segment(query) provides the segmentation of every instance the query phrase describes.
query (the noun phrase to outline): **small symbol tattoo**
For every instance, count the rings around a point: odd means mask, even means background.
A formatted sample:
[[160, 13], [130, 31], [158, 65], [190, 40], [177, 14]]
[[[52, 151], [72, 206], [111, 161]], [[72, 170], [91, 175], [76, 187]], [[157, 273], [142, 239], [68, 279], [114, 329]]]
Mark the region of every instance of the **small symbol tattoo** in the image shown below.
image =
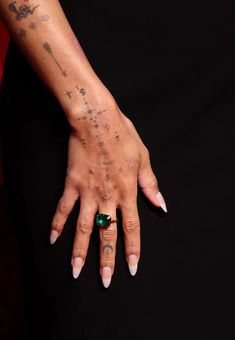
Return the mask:
[[71, 99], [72, 96], [71, 95], [72, 91], [66, 91], [65, 94], [66, 95]]
[[108, 244], [104, 246], [103, 247], [103, 251], [105, 254], [109, 254], [113, 252], [113, 248], [112, 245]]
[[80, 92], [82, 95], [83, 96], [87, 93], [85, 91], [82, 87], [80, 90]]

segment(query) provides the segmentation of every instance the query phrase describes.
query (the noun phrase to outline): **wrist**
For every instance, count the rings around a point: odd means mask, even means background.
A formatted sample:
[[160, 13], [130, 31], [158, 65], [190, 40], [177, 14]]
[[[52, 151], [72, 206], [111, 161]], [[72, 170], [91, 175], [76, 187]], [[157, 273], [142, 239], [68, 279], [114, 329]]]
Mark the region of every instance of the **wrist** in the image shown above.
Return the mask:
[[118, 107], [116, 102], [114, 98], [107, 88], [102, 84], [97, 85], [99, 86], [85, 86], [78, 89], [79, 96], [69, 105], [64, 110], [68, 121], [71, 127], [76, 130], [84, 129], [84, 124], [88, 127], [93, 124], [94, 126], [95, 117], [99, 116], [99, 120], [106, 121], [106, 122], [111, 121], [116, 117], [120, 115]]

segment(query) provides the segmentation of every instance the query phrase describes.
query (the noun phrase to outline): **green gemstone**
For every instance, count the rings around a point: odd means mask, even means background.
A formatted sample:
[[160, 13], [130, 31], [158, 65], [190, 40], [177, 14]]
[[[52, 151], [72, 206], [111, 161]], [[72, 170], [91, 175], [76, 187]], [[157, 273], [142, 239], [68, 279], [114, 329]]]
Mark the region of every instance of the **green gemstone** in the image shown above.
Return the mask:
[[110, 225], [111, 221], [111, 216], [106, 214], [99, 214], [101, 213], [97, 214], [96, 220], [96, 224], [100, 227], [108, 227]]

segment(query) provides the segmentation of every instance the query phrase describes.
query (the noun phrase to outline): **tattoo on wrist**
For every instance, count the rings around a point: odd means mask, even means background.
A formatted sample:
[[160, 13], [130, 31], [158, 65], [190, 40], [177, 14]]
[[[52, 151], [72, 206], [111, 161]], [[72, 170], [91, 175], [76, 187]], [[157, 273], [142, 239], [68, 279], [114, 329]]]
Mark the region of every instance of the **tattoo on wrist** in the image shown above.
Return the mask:
[[28, 15], [33, 14], [36, 8], [39, 7], [39, 4], [33, 7], [32, 10], [30, 7], [32, 6], [24, 5], [20, 5], [17, 10], [16, 3], [16, 1], [14, 1], [10, 3], [8, 7], [10, 11], [11, 11], [16, 14], [15, 18], [16, 20], [20, 20], [24, 19], [28, 17]]

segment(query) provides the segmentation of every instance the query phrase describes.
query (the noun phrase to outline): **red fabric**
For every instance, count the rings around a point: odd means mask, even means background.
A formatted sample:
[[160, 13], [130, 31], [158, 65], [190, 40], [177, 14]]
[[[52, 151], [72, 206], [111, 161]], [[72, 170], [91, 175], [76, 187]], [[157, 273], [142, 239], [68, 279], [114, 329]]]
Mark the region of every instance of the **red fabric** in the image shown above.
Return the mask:
[[[9, 40], [9, 36], [7, 31], [2, 21], [0, 19], [0, 82], [1, 82], [3, 70], [5, 56]], [[1, 169], [1, 158], [0, 161], [0, 185], [2, 185], [3, 181], [3, 175]]]
[[7, 48], [8, 44], [9, 38], [7, 31], [2, 21], [0, 19], [0, 81], [2, 77], [2, 76], [4, 61]]

